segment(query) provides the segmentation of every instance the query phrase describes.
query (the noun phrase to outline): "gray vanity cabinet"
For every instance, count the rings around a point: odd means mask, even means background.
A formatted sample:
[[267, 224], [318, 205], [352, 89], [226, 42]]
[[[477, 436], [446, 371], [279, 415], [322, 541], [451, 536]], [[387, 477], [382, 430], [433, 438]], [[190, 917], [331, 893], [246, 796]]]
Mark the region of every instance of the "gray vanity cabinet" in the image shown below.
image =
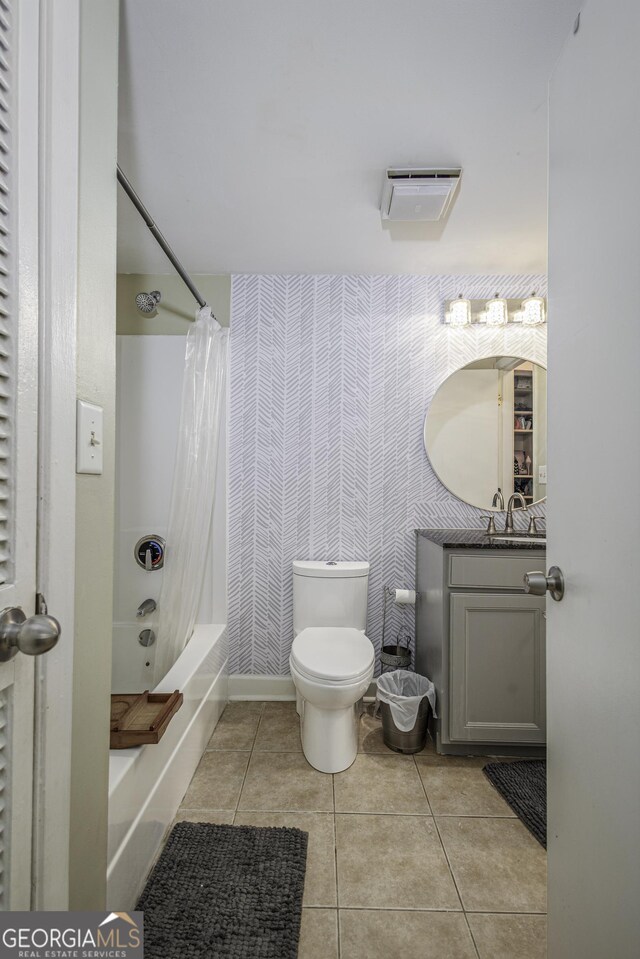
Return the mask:
[[480, 531], [420, 530], [417, 536], [416, 670], [434, 681], [438, 702], [438, 718], [432, 727], [439, 753], [535, 754], [540, 752], [546, 740], [545, 667], [545, 598], [528, 595], [523, 590], [523, 574], [529, 570], [546, 569], [544, 549], [492, 548], [489, 539]]
[[449, 727], [450, 737], [453, 741], [535, 743], [545, 743], [545, 653], [544, 598], [524, 594], [451, 592], [450, 597], [450, 694]]

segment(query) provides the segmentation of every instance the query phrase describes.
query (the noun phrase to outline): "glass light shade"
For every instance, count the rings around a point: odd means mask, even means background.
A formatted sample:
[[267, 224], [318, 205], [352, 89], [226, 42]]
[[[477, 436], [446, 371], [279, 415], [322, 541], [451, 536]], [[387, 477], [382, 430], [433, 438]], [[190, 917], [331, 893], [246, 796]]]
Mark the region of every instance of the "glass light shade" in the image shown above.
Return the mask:
[[513, 323], [523, 323], [524, 313], [523, 309], [518, 311], [515, 311], [512, 315], [512, 319]]
[[447, 314], [448, 322], [451, 326], [460, 327], [469, 325], [471, 321], [471, 305], [470, 300], [461, 297], [450, 302], [449, 306], [449, 310]]
[[496, 295], [494, 298], [486, 302], [485, 307], [487, 325], [492, 326], [499, 326], [506, 325], [508, 321], [508, 307], [507, 300]]
[[543, 324], [546, 320], [546, 311], [544, 298], [532, 294], [531, 296], [522, 301], [522, 322], [526, 325], [538, 325]]

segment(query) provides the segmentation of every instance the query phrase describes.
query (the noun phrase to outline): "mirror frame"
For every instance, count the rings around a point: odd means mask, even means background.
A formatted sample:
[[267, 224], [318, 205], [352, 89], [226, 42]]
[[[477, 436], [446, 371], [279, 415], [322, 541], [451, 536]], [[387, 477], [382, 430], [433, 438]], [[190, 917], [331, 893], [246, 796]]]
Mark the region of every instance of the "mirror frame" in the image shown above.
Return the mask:
[[[427, 407], [423, 422], [422, 437], [422, 443], [425, 454], [436, 479], [452, 496], [465, 505], [482, 512], [499, 513], [506, 511], [508, 496], [505, 500], [505, 510], [492, 506], [480, 507], [463, 499], [444, 482], [438, 472], [429, 454], [426, 442], [426, 424], [429, 412], [439, 390], [450, 377], [476, 363], [485, 359], [490, 359], [500, 356], [512, 356], [524, 362], [531, 363], [547, 371], [547, 365], [537, 360], [515, 353], [493, 353], [476, 357], [468, 360], [465, 364], [450, 371], [439, 383]], [[547, 495], [529, 504], [528, 509], [538, 506], [546, 501]]]

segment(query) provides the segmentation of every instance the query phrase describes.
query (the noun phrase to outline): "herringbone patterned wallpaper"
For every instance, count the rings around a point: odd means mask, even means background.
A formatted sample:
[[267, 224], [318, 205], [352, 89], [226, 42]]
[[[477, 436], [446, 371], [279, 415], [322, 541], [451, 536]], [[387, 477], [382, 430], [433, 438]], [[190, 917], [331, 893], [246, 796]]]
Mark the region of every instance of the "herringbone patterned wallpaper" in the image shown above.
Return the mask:
[[[479, 511], [458, 501], [436, 480], [422, 445], [423, 419], [436, 388], [452, 371], [481, 356], [511, 354], [546, 363], [546, 328], [450, 329], [440, 324], [442, 302], [461, 293], [472, 298], [489, 298], [496, 292], [512, 298], [547, 289], [544, 276], [479, 277], [240, 275], [233, 278], [231, 335], [229, 509], [229, 625], [231, 645], [231, 672], [286, 675], [292, 635], [292, 559], [368, 560], [371, 564], [367, 634], [379, 649], [381, 638], [383, 585], [411, 588], [414, 584], [415, 544], [413, 530], [418, 527], [478, 525]], [[413, 609], [390, 606], [387, 637], [393, 638], [401, 627], [413, 632]]]

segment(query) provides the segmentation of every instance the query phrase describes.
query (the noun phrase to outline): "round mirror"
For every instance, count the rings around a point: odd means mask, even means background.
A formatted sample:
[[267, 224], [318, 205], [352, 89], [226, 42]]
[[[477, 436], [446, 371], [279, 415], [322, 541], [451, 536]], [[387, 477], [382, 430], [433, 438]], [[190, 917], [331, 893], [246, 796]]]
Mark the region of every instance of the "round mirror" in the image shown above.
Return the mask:
[[424, 428], [425, 449], [438, 478], [458, 498], [482, 510], [504, 509], [512, 493], [520, 493], [528, 507], [546, 497], [547, 430], [546, 425], [546, 369], [538, 364], [514, 356], [494, 356], [475, 361], [452, 374], [437, 390], [426, 416]]

